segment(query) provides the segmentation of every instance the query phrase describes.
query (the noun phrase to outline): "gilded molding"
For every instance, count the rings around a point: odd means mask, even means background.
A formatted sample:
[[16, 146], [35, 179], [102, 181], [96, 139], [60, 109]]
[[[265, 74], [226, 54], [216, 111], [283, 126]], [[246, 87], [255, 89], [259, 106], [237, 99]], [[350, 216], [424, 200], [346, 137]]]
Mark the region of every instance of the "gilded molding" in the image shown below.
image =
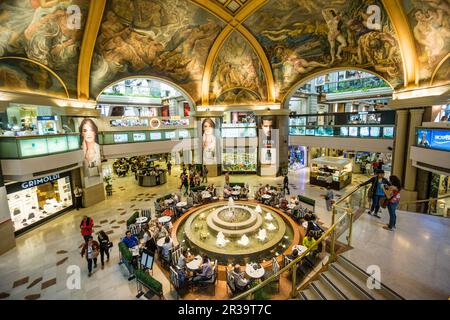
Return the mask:
[[95, 0], [90, 3], [89, 11], [86, 23], [82, 42], [80, 51], [80, 55], [78, 68], [77, 95], [79, 100], [89, 100], [90, 96], [90, 76], [92, 59], [96, 42], [107, 0]]

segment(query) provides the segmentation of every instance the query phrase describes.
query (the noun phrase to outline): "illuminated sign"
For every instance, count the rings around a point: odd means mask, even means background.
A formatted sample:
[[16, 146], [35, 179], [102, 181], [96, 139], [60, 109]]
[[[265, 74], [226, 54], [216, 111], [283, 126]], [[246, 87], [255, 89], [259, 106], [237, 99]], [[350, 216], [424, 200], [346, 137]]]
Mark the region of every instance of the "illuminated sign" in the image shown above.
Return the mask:
[[450, 130], [436, 129], [417, 129], [417, 146], [422, 147], [450, 151]]
[[47, 183], [51, 181], [58, 180], [60, 177], [59, 173], [54, 175], [48, 176], [41, 178], [28, 181], [22, 183], [21, 185], [22, 189], [26, 189], [43, 184]]

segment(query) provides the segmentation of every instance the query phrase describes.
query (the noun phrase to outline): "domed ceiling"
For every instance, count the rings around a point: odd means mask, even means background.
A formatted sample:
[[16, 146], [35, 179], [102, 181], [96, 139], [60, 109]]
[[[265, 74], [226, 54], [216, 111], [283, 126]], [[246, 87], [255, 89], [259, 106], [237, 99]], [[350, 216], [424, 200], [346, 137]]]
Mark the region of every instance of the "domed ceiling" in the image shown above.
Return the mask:
[[5, 0], [0, 2], [0, 90], [32, 92], [44, 95], [80, 99], [96, 99], [104, 88], [115, 82], [128, 77], [143, 76], [159, 77], [178, 85], [198, 105], [281, 102], [304, 81], [328, 70], [347, 68], [360, 68], [381, 76], [395, 89], [449, 83], [450, 6], [447, 0], [223, 0]]

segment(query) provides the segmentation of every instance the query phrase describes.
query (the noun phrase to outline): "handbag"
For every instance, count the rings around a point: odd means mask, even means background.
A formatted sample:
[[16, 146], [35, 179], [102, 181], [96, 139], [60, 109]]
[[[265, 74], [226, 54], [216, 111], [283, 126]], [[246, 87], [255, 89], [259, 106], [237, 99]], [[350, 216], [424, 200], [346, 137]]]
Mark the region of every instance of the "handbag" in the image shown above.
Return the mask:
[[94, 259], [98, 257], [99, 253], [99, 250], [94, 250], [93, 253], [93, 257]]
[[388, 204], [390, 199], [386, 198], [388, 197], [384, 197], [380, 199], [380, 207], [385, 208], [386, 208]]

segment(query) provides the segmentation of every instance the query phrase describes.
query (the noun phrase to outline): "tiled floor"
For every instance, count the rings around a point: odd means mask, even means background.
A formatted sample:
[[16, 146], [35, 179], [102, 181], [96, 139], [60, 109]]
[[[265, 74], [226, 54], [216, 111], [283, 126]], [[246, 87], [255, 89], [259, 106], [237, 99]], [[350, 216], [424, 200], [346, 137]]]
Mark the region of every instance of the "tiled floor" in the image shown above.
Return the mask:
[[[150, 207], [153, 213], [154, 197], [147, 201], [152, 194], [163, 195], [175, 191], [179, 185], [179, 171], [175, 169], [165, 185], [155, 188], [138, 187], [133, 177], [116, 178], [113, 182], [115, 192], [107, 200], [92, 207], [76, 211], [72, 211], [18, 238], [16, 247], [0, 257], [0, 298], [9, 294], [5, 299], [25, 299], [26, 297], [44, 299], [135, 299], [136, 286], [134, 281], [128, 282], [122, 268], [118, 263], [117, 243], [125, 230], [125, 220], [137, 209]], [[388, 285], [397, 290], [407, 298], [444, 298], [445, 289], [449, 292], [449, 265], [450, 249], [449, 220], [418, 215], [413, 218], [406, 214], [398, 219], [399, 230], [392, 234], [380, 228], [375, 222], [364, 216], [356, 223], [353, 244], [357, 248], [347, 254], [361, 267], [370, 264], [381, 256], [389, 273], [385, 279]], [[109, 261], [102, 271], [98, 266], [91, 278], [87, 277], [87, 262], [79, 256], [82, 239], [79, 233], [79, 222], [84, 214], [91, 216], [98, 227], [94, 231], [105, 230], [115, 244]], [[308, 169], [304, 169], [298, 172], [290, 174], [290, 183], [294, 185], [291, 189], [291, 194], [295, 195], [300, 193], [317, 200], [316, 212], [326, 226], [330, 225], [331, 215], [325, 209], [325, 203], [321, 196], [326, 190], [308, 184]], [[282, 182], [282, 178], [263, 178], [252, 175], [232, 175], [231, 182], [250, 182], [251, 195], [259, 183], [268, 183], [274, 185]], [[166, 299], [172, 299], [175, 295], [171, 293], [169, 281], [156, 264], [152, 275], [162, 282]], [[69, 289], [67, 284], [72, 278], [73, 272], [69, 267], [80, 267], [81, 275], [81, 289]], [[223, 177], [208, 179], [219, 187], [223, 187]], [[360, 182], [367, 178], [354, 174], [354, 182]], [[24, 283], [13, 288], [14, 282], [22, 279]], [[353, 187], [349, 186], [338, 194], [343, 194]], [[220, 283], [218, 290], [225, 290], [224, 283]], [[408, 253], [402, 256], [399, 252], [404, 250]], [[431, 277], [433, 282], [427, 281]]]

